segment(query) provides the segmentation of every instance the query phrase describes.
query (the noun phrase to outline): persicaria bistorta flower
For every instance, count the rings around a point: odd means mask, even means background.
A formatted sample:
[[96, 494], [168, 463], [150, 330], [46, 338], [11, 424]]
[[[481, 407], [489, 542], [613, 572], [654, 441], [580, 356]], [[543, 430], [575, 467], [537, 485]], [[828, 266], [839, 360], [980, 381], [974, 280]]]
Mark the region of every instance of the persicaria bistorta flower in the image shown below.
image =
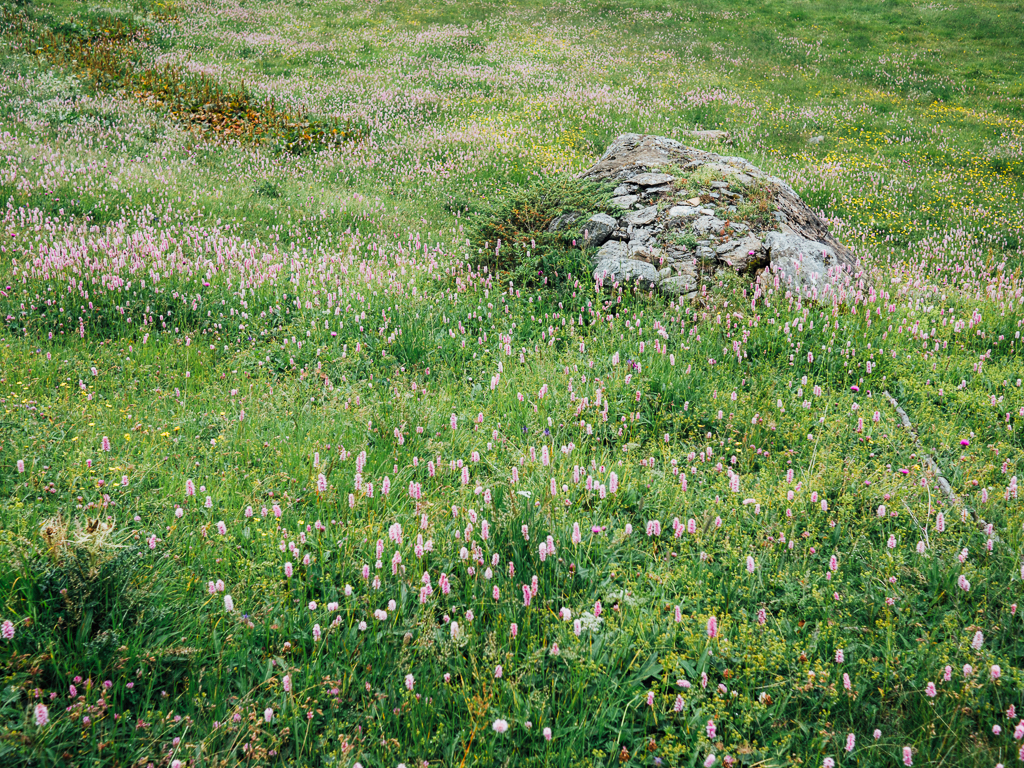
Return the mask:
[[39, 702], [34, 709], [34, 716], [37, 727], [45, 726], [49, 721], [49, 715], [48, 708], [43, 704]]
[[0, 636], [6, 640], [10, 640], [14, 638], [15, 634], [15, 625], [9, 620], [5, 620], [0, 627]]
[[507, 721], [503, 719], [497, 719], [492, 723], [492, 728], [495, 732], [499, 734], [503, 734], [508, 731], [509, 725]]

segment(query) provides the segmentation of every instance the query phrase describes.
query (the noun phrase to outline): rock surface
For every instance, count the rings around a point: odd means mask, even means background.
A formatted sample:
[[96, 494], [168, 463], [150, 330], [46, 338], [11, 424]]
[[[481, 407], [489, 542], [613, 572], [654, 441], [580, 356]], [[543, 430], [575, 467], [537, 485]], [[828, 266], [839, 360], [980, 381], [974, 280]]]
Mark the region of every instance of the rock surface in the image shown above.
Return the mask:
[[[816, 300], [844, 301], [845, 287], [854, 279], [863, 279], [855, 253], [832, 237], [827, 226], [782, 179], [766, 174], [743, 158], [721, 155], [689, 147], [673, 139], [654, 135], [622, 134], [581, 178], [619, 181], [610, 202], [625, 211], [619, 218], [597, 213], [584, 224], [592, 245], [600, 246], [593, 259], [593, 277], [607, 287], [628, 283], [654, 288], [672, 298], [696, 296], [704, 277], [726, 268], [743, 274], [764, 271], [786, 289]], [[769, 214], [744, 204], [753, 194], [772, 203]], [[708, 141], [729, 139], [725, 132], [683, 132]], [[701, 173], [691, 180], [690, 175], [699, 169]]]
[[620, 284], [638, 281], [642, 287], [652, 287], [659, 282], [660, 278], [657, 270], [652, 264], [642, 261], [626, 258], [609, 258], [598, 261], [594, 269], [593, 274], [594, 281], [599, 280], [607, 284]]
[[599, 213], [592, 216], [585, 224], [584, 229], [589, 244], [593, 246], [599, 246], [606, 242], [617, 226], [617, 221], [612, 217], [603, 213]]
[[799, 288], [801, 292], [819, 298], [828, 293], [832, 286], [830, 271], [836, 266], [836, 258], [833, 249], [819, 242], [809, 240], [798, 235], [773, 232], [768, 234], [764, 241], [764, 247], [768, 250], [773, 270], [780, 274], [786, 283]]

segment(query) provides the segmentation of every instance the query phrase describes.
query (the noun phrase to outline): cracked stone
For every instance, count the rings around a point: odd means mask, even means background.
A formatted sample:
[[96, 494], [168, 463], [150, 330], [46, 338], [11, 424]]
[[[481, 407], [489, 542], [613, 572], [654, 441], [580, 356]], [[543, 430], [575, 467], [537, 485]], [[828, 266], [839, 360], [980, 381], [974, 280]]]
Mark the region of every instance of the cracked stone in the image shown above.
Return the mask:
[[624, 218], [628, 224], [639, 226], [651, 223], [656, 219], [658, 212], [657, 206], [649, 206], [637, 211], [626, 214]]
[[637, 281], [642, 284], [655, 285], [658, 281], [658, 272], [654, 266], [646, 262], [629, 259], [605, 259], [598, 262], [592, 274], [594, 280], [602, 280], [605, 286], [610, 286], [615, 283], [627, 283]]
[[658, 291], [669, 297], [687, 296], [697, 291], [697, 282], [695, 277], [688, 275], [680, 275], [663, 279], [658, 285]]
[[628, 246], [624, 242], [616, 240], [609, 240], [601, 246], [594, 258], [596, 264], [606, 260], [617, 259], [624, 259], [628, 258]]
[[610, 237], [617, 225], [616, 219], [604, 213], [599, 213], [594, 215], [584, 224], [583, 228], [587, 234], [588, 243], [593, 246], [600, 246]]
[[625, 195], [613, 197], [609, 202], [613, 205], [623, 208], [629, 208], [639, 200], [639, 196], [634, 194]]
[[697, 219], [692, 225], [694, 232], [700, 235], [705, 235], [720, 232], [725, 223], [721, 220], [714, 216], [704, 215]]
[[697, 216], [700, 212], [700, 209], [689, 205], [677, 205], [669, 209], [668, 214], [669, 220], [673, 219], [691, 217]]
[[725, 250], [721, 247], [717, 250], [725, 264], [741, 273], [763, 266], [767, 261], [767, 256], [759, 239], [753, 236], [748, 236], [738, 241], [732, 241], [730, 249]]
[[650, 187], [668, 184], [675, 181], [675, 177], [669, 174], [661, 173], [642, 173], [631, 178], [629, 182], [642, 186]]

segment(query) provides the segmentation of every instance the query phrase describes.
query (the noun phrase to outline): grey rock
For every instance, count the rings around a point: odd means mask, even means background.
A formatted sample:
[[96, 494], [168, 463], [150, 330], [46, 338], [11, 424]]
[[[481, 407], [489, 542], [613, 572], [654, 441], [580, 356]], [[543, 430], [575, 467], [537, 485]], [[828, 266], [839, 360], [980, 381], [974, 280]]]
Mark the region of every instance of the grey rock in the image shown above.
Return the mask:
[[663, 193], [669, 192], [673, 189], [671, 185], [662, 185], [664, 186], [651, 187], [647, 187], [643, 192], [648, 196], [654, 196], [659, 195]]
[[594, 258], [595, 264], [602, 261], [628, 258], [629, 252], [626, 243], [616, 240], [609, 240], [601, 246]]
[[669, 174], [663, 173], [642, 173], [631, 178], [630, 182], [641, 186], [650, 187], [658, 186], [668, 184], [675, 181], [675, 177]]
[[634, 185], [625, 184], [617, 186], [613, 192], [613, 196], [621, 196], [631, 194], [635, 189]]
[[638, 282], [645, 286], [654, 286], [659, 280], [657, 268], [647, 262], [628, 259], [603, 259], [597, 263], [592, 275], [594, 280], [602, 280], [605, 286], [609, 286], [614, 283], [625, 283]]
[[639, 195], [630, 194], [628, 195], [622, 195], [611, 198], [609, 202], [613, 205], [623, 208], [629, 208], [639, 200]]
[[667, 266], [657, 271], [659, 278], [663, 280], [672, 277], [675, 272], [672, 266]]
[[721, 220], [714, 216], [706, 215], [702, 215], [692, 224], [694, 232], [700, 235], [705, 235], [720, 232], [725, 223]]
[[657, 206], [649, 206], [640, 210], [626, 214], [624, 217], [627, 223], [636, 226], [641, 226], [653, 222], [657, 216], [658, 212]]
[[727, 190], [729, 186], [728, 182], [722, 181], [711, 181], [709, 185], [711, 187], [720, 190]]
[[641, 245], [649, 241], [652, 237], [652, 232], [648, 229], [640, 227], [642, 228], [637, 228], [632, 231], [629, 242], [631, 246], [635, 244], [637, 245]]
[[731, 240], [715, 248], [716, 253], [720, 255], [727, 253], [733, 250], [737, 245], [737, 241]]
[[835, 277], [839, 277], [840, 263], [834, 250], [829, 246], [822, 243], [806, 239], [796, 234], [785, 234], [772, 232], [765, 238], [764, 245], [769, 254], [772, 272], [779, 274], [784, 282], [805, 295], [813, 295], [820, 299], [833, 291], [833, 277], [829, 272], [834, 269]]
[[699, 261], [710, 261], [714, 259], [716, 255], [713, 249], [705, 246], [697, 247], [696, 254]]
[[[581, 178], [597, 180], [616, 180], [616, 197], [639, 190], [650, 199], [649, 190], [665, 185], [653, 184], [642, 187], [630, 180], [649, 174], [675, 175], [666, 171], [677, 168], [686, 173], [701, 168], [721, 183], [707, 186], [721, 195], [721, 208], [716, 212], [712, 207], [700, 206], [701, 227], [696, 231], [699, 239], [707, 239], [720, 233], [718, 218], [725, 219], [733, 215], [731, 204], [741, 202], [746, 188], [756, 183], [766, 185], [770, 191], [776, 214], [773, 223], [779, 237], [795, 236], [831, 250], [844, 279], [857, 279], [869, 283], [853, 251], [838, 241], [829, 231], [827, 223], [802, 201], [792, 187], [783, 180], [762, 171], [743, 158], [716, 154], [663, 136], [632, 134], [623, 134], [617, 137], [593, 166], [581, 174]], [[655, 216], [653, 222], [637, 221], [632, 226], [651, 226], [654, 236], [645, 246], [659, 245], [658, 225], [676, 226], [681, 222], [694, 223], [690, 217], [679, 216], [681, 209]], [[726, 134], [682, 132], [679, 134], [708, 141], [725, 138]], [[714, 250], [705, 248], [700, 253], [704, 268], [715, 262]], [[735, 226], [732, 230], [733, 236], [742, 237], [751, 231]], [[675, 208], [692, 205], [682, 199]], [[672, 200], [679, 196], [673, 193], [663, 198]], [[646, 205], [642, 200], [634, 203], [634, 207]], [[647, 215], [642, 210], [630, 215]], [[628, 239], [626, 233], [614, 237]], [[840, 278], [837, 271], [832, 277]]]
[[818, 144], [824, 141], [825, 137], [822, 135], [818, 135], [808, 139], [808, 143], [813, 145]]
[[603, 213], [599, 213], [594, 215], [584, 224], [583, 228], [587, 234], [587, 243], [593, 246], [600, 246], [607, 241], [609, 237], [616, 228], [617, 224], [616, 220], [612, 217]]
[[700, 212], [699, 208], [686, 205], [678, 205], [669, 209], [668, 214], [668, 220], [691, 217], [697, 216]]
[[664, 255], [663, 251], [652, 244], [636, 244], [630, 243], [628, 252], [631, 259], [644, 261], [655, 265], [660, 268], [664, 259]]
[[687, 275], [679, 275], [663, 279], [658, 285], [658, 289], [662, 294], [672, 297], [686, 296], [686, 297], [697, 292], [697, 281], [695, 276]]
[[734, 223], [731, 225], [734, 232], [738, 234], [742, 234], [749, 231], [749, 226], [745, 224], [741, 223]]
[[555, 232], [563, 229], [567, 229], [584, 215], [580, 212], [569, 212], [558, 216], [548, 225], [547, 232]]
[[747, 236], [741, 240], [730, 243], [731, 247], [725, 251], [721, 246], [717, 251], [722, 262], [741, 273], [764, 266], [767, 261], [767, 255], [760, 240], [753, 236]]

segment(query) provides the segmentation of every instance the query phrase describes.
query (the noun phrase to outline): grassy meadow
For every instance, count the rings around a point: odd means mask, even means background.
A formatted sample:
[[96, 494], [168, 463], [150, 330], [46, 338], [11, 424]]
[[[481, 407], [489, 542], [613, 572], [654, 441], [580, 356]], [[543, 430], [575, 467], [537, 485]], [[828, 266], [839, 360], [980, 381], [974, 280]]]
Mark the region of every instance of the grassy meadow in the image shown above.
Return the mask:
[[[1024, 452], [1024, 4], [1017, 2], [646, 0], [438, 0], [187, 0], [183, 2], [35, 0], [0, 4], [0, 766], [211, 766], [594, 766], [1013, 766], [1024, 760], [1024, 512], [1017, 490]], [[572, 179], [624, 131], [680, 137], [695, 128], [729, 130], [733, 143], [701, 147], [743, 157], [789, 182], [860, 256], [867, 275], [848, 304], [813, 302], [763, 278], [705, 274], [697, 299], [677, 303], [639, 291], [597, 291], [575, 242], [542, 232], [576, 188]], [[515, 271], [488, 234], [517, 216], [523, 200], [541, 200], [512, 255], [544, 265]], [[932, 457], [956, 494], [949, 500], [923, 457]], [[886, 392], [916, 427], [906, 430]]]

